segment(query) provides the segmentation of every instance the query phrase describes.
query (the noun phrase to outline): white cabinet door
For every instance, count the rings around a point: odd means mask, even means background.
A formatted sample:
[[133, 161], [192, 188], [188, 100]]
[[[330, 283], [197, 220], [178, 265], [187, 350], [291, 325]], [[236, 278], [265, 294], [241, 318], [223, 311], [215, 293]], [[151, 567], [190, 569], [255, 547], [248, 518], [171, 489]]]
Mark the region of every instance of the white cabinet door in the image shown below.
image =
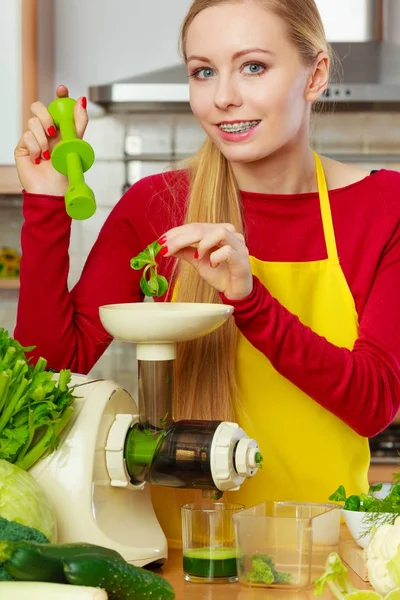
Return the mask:
[[315, 0], [323, 21], [327, 37], [329, 42], [360, 42], [375, 39], [376, 31], [376, 17], [377, 3], [373, 0]]
[[21, 35], [21, 0], [1, 0], [0, 37], [0, 155], [0, 164], [14, 164], [13, 156], [14, 148], [21, 134], [22, 122], [22, 86]]

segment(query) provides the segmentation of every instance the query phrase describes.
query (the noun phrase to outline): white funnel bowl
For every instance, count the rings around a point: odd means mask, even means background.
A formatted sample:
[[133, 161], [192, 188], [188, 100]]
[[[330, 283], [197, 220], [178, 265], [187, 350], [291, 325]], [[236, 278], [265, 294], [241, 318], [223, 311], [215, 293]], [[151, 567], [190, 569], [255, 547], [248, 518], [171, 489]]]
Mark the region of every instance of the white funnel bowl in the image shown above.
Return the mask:
[[215, 330], [225, 322], [233, 312], [233, 307], [228, 305], [205, 303], [143, 302], [106, 305], [99, 307], [99, 315], [103, 326], [110, 335], [119, 340], [138, 344], [137, 358], [141, 360], [167, 360], [175, 357], [175, 342], [187, 341], [203, 336]]

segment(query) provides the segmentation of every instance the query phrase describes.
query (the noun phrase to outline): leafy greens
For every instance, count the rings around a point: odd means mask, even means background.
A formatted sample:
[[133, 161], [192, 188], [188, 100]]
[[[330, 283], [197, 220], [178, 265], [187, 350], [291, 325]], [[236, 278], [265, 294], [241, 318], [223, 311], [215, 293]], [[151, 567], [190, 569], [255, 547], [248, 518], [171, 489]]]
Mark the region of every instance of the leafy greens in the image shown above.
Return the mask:
[[140, 286], [144, 294], [149, 297], [161, 296], [168, 290], [168, 280], [157, 272], [158, 264], [156, 261], [156, 257], [162, 247], [157, 241], [155, 241], [147, 246], [147, 247], [135, 257], [131, 259], [130, 264], [131, 268], [135, 270], [140, 270], [144, 269], [140, 282]]
[[374, 492], [379, 492], [382, 488], [382, 484], [371, 485], [367, 494], [353, 495], [347, 496], [343, 484], [329, 497], [329, 500], [343, 503], [343, 509], [351, 511], [362, 512], [367, 513], [363, 520], [366, 527], [362, 534], [363, 537], [369, 534], [374, 526], [385, 524], [393, 524], [398, 516], [400, 516], [400, 473], [395, 475], [387, 495], [383, 498], [374, 497]]
[[30, 363], [25, 354], [34, 347], [25, 348], [10, 336], [5, 329], [0, 328], [0, 458], [14, 464], [24, 470], [28, 470], [41, 458], [57, 448], [59, 441], [59, 435], [71, 418], [74, 411], [72, 405], [74, 399], [73, 390], [68, 387], [71, 376], [70, 371], [66, 369], [60, 372], [57, 381], [52, 372], [46, 371], [47, 361], [40, 357], [35, 365]]

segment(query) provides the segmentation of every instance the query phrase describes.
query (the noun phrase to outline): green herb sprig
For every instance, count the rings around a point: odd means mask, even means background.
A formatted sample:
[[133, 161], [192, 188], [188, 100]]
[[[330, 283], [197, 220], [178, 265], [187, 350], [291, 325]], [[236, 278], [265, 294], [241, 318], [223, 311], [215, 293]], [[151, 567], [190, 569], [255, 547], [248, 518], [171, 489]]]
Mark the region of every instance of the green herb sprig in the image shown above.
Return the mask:
[[135, 270], [140, 270], [144, 269], [140, 282], [141, 289], [146, 296], [151, 297], [157, 296], [158, 297], [162, 296], [168, 289], [168, 280], [163, 276], [158, 274], [158, 265], [156, 261], [156, 257], [162, 247], [157, 241], [155, 241], [147, 246], [147, 247], [135, 257], [131, 259], [130, 264], [131, 268]]
[[365, 526], [361, 537], [368, 535], [371, 531], [373, 527], [384, 524], [393, 524], [398, 516], [400, 516], [400, 474], [396, 474], [390, 487], [387, 495], [383, 498], [378, 498], [372, 495], [382, 489], [382, 484], [371, 485], [367, 494], [363, 493], [359, 495], [351, 495], [347, 497], [343, 484], [329, 497], [329, 500], [343, 503], [343, 509], [353, 511], [366, 513], [363, 522]]

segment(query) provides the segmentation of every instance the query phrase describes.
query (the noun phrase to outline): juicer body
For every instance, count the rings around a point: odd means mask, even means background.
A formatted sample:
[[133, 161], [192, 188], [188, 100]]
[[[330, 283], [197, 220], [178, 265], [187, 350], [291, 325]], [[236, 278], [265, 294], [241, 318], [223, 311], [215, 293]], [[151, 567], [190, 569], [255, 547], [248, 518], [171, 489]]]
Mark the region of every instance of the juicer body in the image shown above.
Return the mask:
[[[53, 504], [57, 521], [58, 543], [86, 542], [111, 548], [119, 552], [125, 560], [138, 566], [154, 563], [163, 563], [168, 551], [167, 541], [155, 514], [150, 495], [150, 484], [201, 489], [205, 491], [218, 491], [220, 497], [225, 490], [238, 489], [245, 479], [254, 475], [259, 467], [256, 458], [259, 453], [257, 443], [246, 436], [245, 432], [236, 423], [213, 421], [176, 421], [157, 431], [154, 450], [147, 455], [137, 442], [143, 432], [137, 405], [129, 393], [113, 381], [89, 379], [79, 375], [73, 375], [70, 385], [74, 386], [75, 412], [68, 426], [62, 433], [59, 447], [47, 457], [36, 464], [30, 471], [45, 491]], [[134, 467], [142, 465], [143, 455], [146, 463], [142, 480], [134, 477]], [[152, 434], [152, 429], [145, 429]]]
[[123, 457], [124, 443], [113, 442], [112, 430], [117, 420], [117, 415], [124, 417], [127, 423], [134, 423], [138, 418], [136, 404], [130, 394], [111, 380], [90, 380], [83, 376], [73, 375], [71, 385], [76, 386], [75, 414], [68, 428], [63, 434], [59, 448], [43, 460], [37, 463], [30, 471], [44, 489], [52, 502], [57, 518], [58, 542], [86, 542], [115, 549], [130, 563], [141, 566], [154, 562], [162, 563], [167, 556], [167, 541], [154, 512], [150, 496], [150, 487], [145, 484], [133, 486], [128, 479], [112, 478], [113, 463], [118, 465]]

